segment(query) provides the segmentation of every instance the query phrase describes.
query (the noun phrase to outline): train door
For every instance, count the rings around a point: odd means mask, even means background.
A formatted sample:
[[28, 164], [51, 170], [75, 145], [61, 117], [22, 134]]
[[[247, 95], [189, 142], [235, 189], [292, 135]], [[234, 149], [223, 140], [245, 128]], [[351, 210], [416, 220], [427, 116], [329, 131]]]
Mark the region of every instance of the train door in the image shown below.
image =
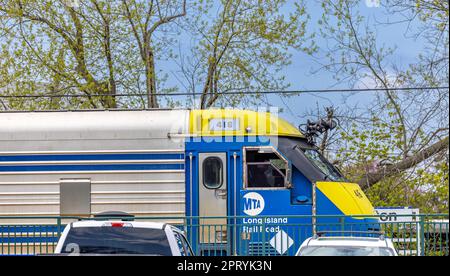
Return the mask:
[[[199, 240], [200, 244], [210, 244], [213, 248], [209, 251], [221, 251], [226, 249], [219, 249], [220, 245], [226, 244], [228, 239], [227, 226], [227, 208], [228, 204], [227, 175], [227, 153], [222, 152], [216, 153], [199, 153], [199, 170], [198, 193], [199, 215], [200, 219], [199, 224]], [[205, 217], [214, 217], [210, 219], [205, 219]]]

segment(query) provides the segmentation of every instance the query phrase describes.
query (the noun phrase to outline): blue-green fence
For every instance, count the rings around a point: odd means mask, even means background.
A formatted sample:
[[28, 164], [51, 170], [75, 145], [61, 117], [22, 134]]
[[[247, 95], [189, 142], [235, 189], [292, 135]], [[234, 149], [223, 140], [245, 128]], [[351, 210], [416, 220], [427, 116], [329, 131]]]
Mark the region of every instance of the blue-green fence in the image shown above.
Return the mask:
[[[194, 250], [197, 255], [229, 255], [262, 256], [295, 255], [302, 241], [314, 234], [334, 236], [377, 236], [381, 234], [392, 239], [400, 255], [418, 255], [449, 256], [449, 225], [448, 214], [423, 214], [413, 216], [399, 215], [390, 221], [379, 222], [379, 216], [352, 216], [352, 220], [345, 216], [310, 216], [230, 217], [134, 217], [135, 221], [154, 221], [170, 223], [185, 231]], [[53, 253], [58, 239], [66, 224], [79, 220], [87, 220], [96, 218], [66, 217], [7, 217], [0, 217], [0, 255], [29, 255]], [[226, 220], [226, 224], [216, 223]]]

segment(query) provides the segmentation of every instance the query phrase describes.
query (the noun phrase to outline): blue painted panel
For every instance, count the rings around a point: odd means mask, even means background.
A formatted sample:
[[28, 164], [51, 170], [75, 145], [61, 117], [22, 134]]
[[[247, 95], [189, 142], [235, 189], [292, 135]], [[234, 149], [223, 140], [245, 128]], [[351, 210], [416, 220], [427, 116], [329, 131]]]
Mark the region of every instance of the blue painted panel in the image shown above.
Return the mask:
[[[291, 190], [291, 204], [296, 205], [312, 204], [312, 185], [311, 183], [297, 168], [293, 167], [292, 176], [292, 182], [293, 186]], [[299, 197], [302, 196], [308, 199], [308, 201], [303, 203], [296, 201], [297, 197]]]
[[[244, 246], [239, 249], [242, 255], [266, 254], [275, 255], [294, 255], [301, 244], [304, 240], [312, 235], [312, 229], [311, 225], [312, 221], [310, 217], [296, 218], [288, 217], [293, 215], [300, 216], [304, 215], [307, 216], [311, 215], [311, 211], [312, 205], [304, 204], [305, 205], [291, 204], [291, 189], [283, 189], [281, 190], [253, 190], [241, 191], [241, 215], [249, 217], [241, 220], [240, 235], [245, 234], [250, 235], [250, 239], [247, 242], [248, 246]], [[255, 245], [264, 244], [264, 252], [256, 252]], [[267, 216], [274, 216], [273, 220], [265, 217]]]
[[[219, 152], [226, 152], [228, 161], [227, 168], [228, 172], [227, 176], [228, 192], [228, 199], [229, 211], [228, 215], [234, 215], [235, 213], [232, 207], [234, 204], [234, 166], [233, 152], [236, 152], [238, 156], [237, 163], [238, 167], [236, 171], [237, 187], [242, 188], [242, 162], [241, 158], [242, 154], [242, 148], [245, 146], [255, 146], [270, 145], [270, 140], [266, 137], [233, 137], [197, 137], [187, 139], [185, 147], [186, 151], [185, 157], [186, 177], [186, 214], [189, 215], [198, 216], [198, 186], [194, 184], [192, 197], [193, 199], [193, 213], [190, 215], [190, 184], [190, 176], [191, 168], [189, 168], [189, 155], [192, 154], [193, 158], [192, 179], [193, 183], [198, 183], [198, 153]], [[239, 202], [237, 202], [236, 206], [239, 206]]]
[[291, 193], [291, 189], [271, 190], [266, 190], [262, 189], [260, 190], [241, 190], [240, 192], [241, 206], [240, 215], [250, 215], [252, 210], [258, 207], [257, 201], [253, 201], [245, 198], [246, 194], [251, 193], [256, 193], [260, 195], [263, 199], [264, 205], [261, 201], [258, 206], [260, 207], [264, 206], [260, 213], [256, 214], [259, 216], [286, 215], [311, 215], [311, 205], [291, 205], [290, 201]]
[[0, 156], [0, 166], [2, 162], [29, 161], [84, 161], [117, 160], [156, 160], [179, 159], [183, 159], [184, 154], [74, 154], [66, 155], [53, 154], [49, 155], [16, 155]]
[[[294, 189], [272, 190], [244, 190], [243, 186], [242, 171], [242, 151], [243, 147], [254, 146], [266, 146], [271, 145], [269, 138], [265, 137], [244, 137], [227, 137], [227, 141], [223, 140], [226, 138], [208, 139], [193, 138], [187, 141], [186, 146], [186, 214], [195, 216], [199, 215], [198, 204], [198, 153], [207, 152], [227, 152], [228, 164], [228, 215], [248, 215], [244, 213], [244, 203], [247, 204], [243, 196], [250, 192], [258, 192], [264, 197], [266, 206], [263, 211], [257, 215], [262, 216], [311, 215], [311, 204], [291, 204], [291, 197], [299, 195], [311, 196], [311, 183], [298, 171], [294, 167], [293, 179]], [[283, 254], [293, 255], [295, 250], [303, 240], [311, 235], [311, 218], [298, 219], [291, 218], [278, 225], [274, 225], [269, 222], [268, 226], [273, 231], [283, 230], [286, 233], [294, 240], [294, 244], [290, 246], [289, 251]], [[249, 251], [249, 244], [252, 242], [261, 243], [259, 239], [263, 236], [268, 244], [277, 232], [269, 232], [263, 234], [253, 234], [251, 239], [247, 241], [247, 245], [242, 244], [243, 241], [238, 241], [238, 252], [246, 255]], [[193, 205], [193, 210], [192, 215], [190, 212], [190, 181], [189, 154], [193, 155], [193, 172], [192, 179], [194, 184], [192, 197]], [[252, 230], [254, 225], [246, 223], [249, 221], [239, 220], [237, 232], [238, 238], [244, 233]], [[194, 230], [190, 235], [194, 245], [197, 246], [197, 242], [198, 234]], [[233, 152], [237, 154], [236, 162], [237, 166], [235, 176]], [[234, 190], [235, 183], [234, 183], [235, 178], [237, 181], [236, 185], [238, 190]], [[235, 203], [238, 209], [235, 213], [234, 207]], [[229, 235], [230, 239], [229, 242], [232, 243], [232, 235]], [[237, 195], [237, 202], [235, 202], [235, 195]], [[198, 220], [193, 222], [198, 225]], [[297, 224], [296, 228], [291, 224]], [[305, 225], [299, 228], [299, 224]]]
[[0, 166], [0, 172], [19, 172], [34, 171], [32, 172], [41, 171], [95, 171], [130, 170], [181, 170], [184, 168], [184, 164], [116, 164], [112, 165], [45, 165], [23, 166]]
[[[191, 138], [186, 141], [185, 165], [186, 171], [185, 179], [186, 181], [186, 214], [189, 216], [199, 216], [198, 182], [199, 183], [198, 153], [223, 152], [227, 153], [227, 180], [228, 196], [227, 205], [228, 215], [231, 216], [235, 214], [234, 205], [234, 201], [235, 195], [240, 195], [234, 191], [234, 179], [238, 180], [236, 184], [240, 192], [242, 188], [242, 147], [247, 146], [269, 145], [269, 141], [267, 138], [257, 139], [254, 137], [206, 137], [202, 138]], [[198, 252], [202, 249], [198, 242], [198, 227], [188, 231], [189, 238], [192, 242], [193, 249]], [[191, 186], [190, 176], [192, 169], [192, 180], [193, 184], [192, 201], [190, 192]], [[234, 153], [237, 153], [236, 165], [236, 177], [234, 173]], [[190, 222], [195, 225], [199, 225], [198, 219], [194, 219]], [[192, 155], [193, 168], [190, 168], [190, 155]], [[228, 235], [229, 239], [229, 245], [233, 243], [231, 235]], [[236, 206], [239, 207], [239, 198], [237, 198]], [[190, 211], [192, 203], [192, 214]]]
[[[198, 216], [199, 212], [198, 207], [198, 154], [204, 152], [226, 152], [228, 160], [228, 216], [237, 215], [248, 216], [248, 218], [240, 219], [236, 230], [238, 239], [237, 252], [242, 255], [252, 255], [259, 250], [267, 250], [275, 255], [293, 255], [304, 240], [312, 235], [312, 217], [296, 218], [291, 218], [287, 216], [310, 216], [312, 212], [312, 183], [299, 171], [293, 166], [292, 182], [293, 187], [289, 189], [279, 189], [275, 190], [261, 189], [244, 190], [242, 174], [242, 148], [248, 146], [263, 146], [272, 145], [269, 137], [244, 137], [220, 137], [210, 138], [192, 138], [186, 142], [186, 215]], [[344, 222], [336, 218], [320, 218], [318, 230], [347, 230], [368, 231], [371, 227], [367, 223], [371, 223], [376, 228], [377, 222], [372, 219], [357, 220], [352, 218], [346, 218]], [[318, 215], [344, 215], [322, 192], [317, 190], [317, 199]], [[192, 213], [190, 213], [190, 175], [191, 169], [193, 186], [192, 201]], [[190, 235], [194, 248], [197, 244], [198, 233], [194, 231]], [[309, 199], [307, 203], [299, 203], [294, 200], [300, 196]], [[235, 176], [233, 153], [237, 153], [237, 167]], [[193, 168], [189, 167], [189, 154], [193, 155]], [[331, 229], [322, 229], [320, 224], [331, 224]], [[275, 220], [265, 220], [264, 216], [275, 216]], [[234, 191], [234, 179], [237, 179], [238, 190]], [[234, 204], [239, 208], [235, 213]], [[239, 238], [247, 235], [246, 239]], [[198, 220], [193, 223], [198, 225]], [[231, 237], [229, 243], [233, 242]]]
[[[126, 160], [160, 160], [164, 163], [164, 160], [182, 160], [185, 154], [73, 154], [67, 155], [49, 154], [47, 155], [22, 155], [0, 156], [0, 172], [40, 171], [77, 171], [114, 170], [179, 170], [184, 168], [184, 164], [126, 164]], [[2, 162], [15, 162], [38, 161], [107, 161], [109, 160], [117, 160], [124, 161], [125, 164], [91, 164], [67, 165], [63, 164], [59, 165], [16, 165], [12, 166], [8, 165], [2, 165]]]

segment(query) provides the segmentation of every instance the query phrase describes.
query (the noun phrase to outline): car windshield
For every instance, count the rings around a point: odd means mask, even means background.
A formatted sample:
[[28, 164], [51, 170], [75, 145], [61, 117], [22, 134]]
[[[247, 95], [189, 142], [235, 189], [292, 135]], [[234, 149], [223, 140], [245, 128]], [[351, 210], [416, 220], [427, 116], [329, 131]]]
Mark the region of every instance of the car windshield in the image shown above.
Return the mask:
[[300, 256], [394, 256], [393, 252], [390, 248], [384, 247], [372, 247], [340, 246], [309, 246], [302, 249], [299, 253]]
[[171, 249], [164, 230], [160, 229], [139, 228], [129, 227], [75, 227], [70, 230], [64, 243], [61, 253], [97, 254], [128, 254], [151, 255], [161, 255], [166, 256], [171, 255]]
[[345, 181], [345, 179], [341, 174], [333, 165], [329, 163], [327, 159], [320, 154], [317, 150], [313, 149], [302, 149], [307, 158], [327, 176], [330, 180], [335, 181]]

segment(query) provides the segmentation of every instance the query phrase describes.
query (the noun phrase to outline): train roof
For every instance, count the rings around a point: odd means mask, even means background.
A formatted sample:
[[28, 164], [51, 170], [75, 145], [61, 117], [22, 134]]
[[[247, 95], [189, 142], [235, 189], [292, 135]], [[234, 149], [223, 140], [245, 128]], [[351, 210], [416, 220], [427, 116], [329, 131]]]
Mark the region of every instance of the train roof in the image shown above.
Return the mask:
[[54, 138], [66, 138], [87, 135], [92, 138], [92, 134], [102, 135], [109, 132], [119, 139], [128, 137], [153, 138], [156, 134], [160, 138], [169, 134], [192, 136], [285, 136], [303, 138], [303, 134], [295, 127], [285, 120], [279, 117], [274, 113], [246, 110], [228, 109], [191, 110], [184, 109], [150, 109], [146, 110], [106, 110], [94, 111], [90, 110], [68, 111], [62, 111], [0, 112], [0, 139], [5, 140], [29, 137], [30, 133], [35, 133], [48, 139], [53, 134], [59, 136]]

